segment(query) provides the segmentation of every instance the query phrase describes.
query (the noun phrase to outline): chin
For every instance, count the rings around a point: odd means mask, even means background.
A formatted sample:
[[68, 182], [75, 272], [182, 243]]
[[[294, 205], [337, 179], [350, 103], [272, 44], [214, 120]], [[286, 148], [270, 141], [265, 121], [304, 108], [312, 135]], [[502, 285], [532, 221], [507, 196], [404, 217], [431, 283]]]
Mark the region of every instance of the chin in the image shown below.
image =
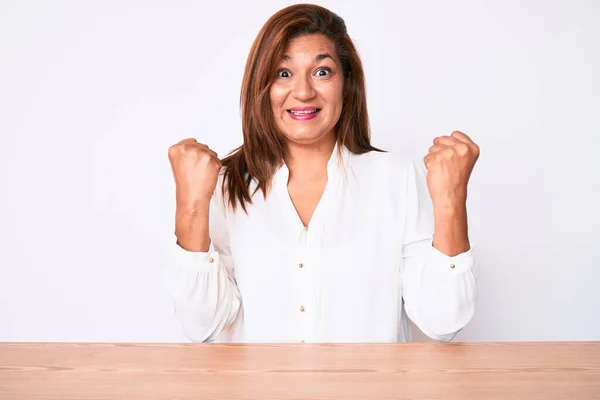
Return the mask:
[[311, 144], [319, 142], [327, 138], [328, 134], [319, 134], [299, 132], [287, 133], [286, 131], [285, 135], [289, 141], [299, 144]]

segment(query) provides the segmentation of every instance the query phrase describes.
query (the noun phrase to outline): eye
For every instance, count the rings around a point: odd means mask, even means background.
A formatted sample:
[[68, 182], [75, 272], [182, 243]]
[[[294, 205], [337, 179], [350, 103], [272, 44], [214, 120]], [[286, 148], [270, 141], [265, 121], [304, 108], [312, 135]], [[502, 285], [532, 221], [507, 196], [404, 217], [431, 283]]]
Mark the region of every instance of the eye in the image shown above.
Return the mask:
[[316, 75], [319, 77], [323, 77], [328, 76], [331, 72], [332, 71], [328, 68], [322, 68], [318, 70], [317, 69]]
[[292, 75], [291, 74], [288, 70], [282, 70], [284, 69], [277, 71], [277, 76], [281, 78], [288, 78]]

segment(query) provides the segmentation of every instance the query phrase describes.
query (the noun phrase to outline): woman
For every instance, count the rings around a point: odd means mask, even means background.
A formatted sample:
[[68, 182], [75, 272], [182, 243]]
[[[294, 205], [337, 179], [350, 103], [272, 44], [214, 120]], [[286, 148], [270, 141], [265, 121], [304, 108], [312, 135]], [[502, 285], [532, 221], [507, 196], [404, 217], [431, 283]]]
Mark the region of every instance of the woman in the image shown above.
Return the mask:
[[418, 164], [378, 150], [371, 145], [362, 65], [342, 19], [328, 10], [314, 5], [295, 5], [279, 11], [264, 24], [250, 51], [242, 86], [243, 144], [221, 162], [211, 148], [192, 139], [183, 140], [168, 150], [176, 186], [175, 262], [168, 270], [168, 281], [176, 315], [184, 332], [191, 341], [280, 342], [390, 342], [410, 340], [409, 317], [429, 338], [448, 342], [472, 319], [476, 298], [476, 265], [467, 234], [466, 200], [468, 179], [480, 152], [477, 146], [462, 132], [437, 137], [424, 160], [427, 171]]

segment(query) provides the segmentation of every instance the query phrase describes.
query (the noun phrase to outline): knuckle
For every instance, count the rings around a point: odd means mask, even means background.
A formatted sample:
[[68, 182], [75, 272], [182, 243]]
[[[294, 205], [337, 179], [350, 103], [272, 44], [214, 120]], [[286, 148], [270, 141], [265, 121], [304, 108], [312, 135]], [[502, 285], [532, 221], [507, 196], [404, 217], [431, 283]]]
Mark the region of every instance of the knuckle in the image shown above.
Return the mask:
[[454, 148], [450, 147], [440, 151], [442, 157], [447, 158], [451, 158], [455, 156], [455, 152]]
[[456, 152], [460, 155], [464, 155], [468, 154], [470, 150], [468, 145], [464, 143], [461, 143], [456, 145]]
[[185, 155], [191, 154], [191, 150], [192, 146], [186, 145], [183, 145], [179, 146], [179, 153]]
[[193, 145], [185, 145], [187, 146], [183, 146], [181, 152], [185, 157], [190, 158], [201, 159], [201, 152], [199, 148], [197, 146]]
[[211, 161], [211, 157], [209, 153], [206, 151], [202, 149], [195, 149], [196, 155], [199, 160], [203, 160], [202, 161], [207, 163]]
[[178, 151], [178, 145], [173, 145], [168, 148], [168, 155], [170, 159], [173, 159], [177, 153]]

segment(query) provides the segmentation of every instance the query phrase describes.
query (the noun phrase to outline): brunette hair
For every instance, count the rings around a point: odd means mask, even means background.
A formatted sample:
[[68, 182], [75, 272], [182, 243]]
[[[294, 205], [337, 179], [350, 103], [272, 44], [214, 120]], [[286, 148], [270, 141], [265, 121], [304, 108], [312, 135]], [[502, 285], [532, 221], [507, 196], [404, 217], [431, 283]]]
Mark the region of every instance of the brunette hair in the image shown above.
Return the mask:
[[[252, 46], [247, 60], [241, 90], [240, 101], [243, 136], [243, 144], [222, 160], [224, 174], [222, 190], [224, 197], [234, 210], [238, 203], [246, 213], [246, 203], [252, 203], [252, 195], [260, 189], [266, 197], [272, 175], [281, 166], [287, 151], [287, 141], [276, 125], [271, 106], [269, 93], [271, 85], [276, 76], [276, 71], [291, 39], [304, 35], [321, 34], [331, 39], [334, 43], [338, 58], [341, 62], [344, 76], [344, 104], [340, 118], [335, 127], [338, 145], [345, 145], [351, 153], [359, 154], [380, 150], [371, 146], [369, 120], [367, 110], [365, 81], [362, 63], [354, 44], [348, 34], [344, 20], [334, 13], [323, 7], [309, 4], [300, 4], [287, 7], [277, 12], [263, 25]], [[254, 193], [250, 193], [251, 180], [256, 180], [257, 184]]]

